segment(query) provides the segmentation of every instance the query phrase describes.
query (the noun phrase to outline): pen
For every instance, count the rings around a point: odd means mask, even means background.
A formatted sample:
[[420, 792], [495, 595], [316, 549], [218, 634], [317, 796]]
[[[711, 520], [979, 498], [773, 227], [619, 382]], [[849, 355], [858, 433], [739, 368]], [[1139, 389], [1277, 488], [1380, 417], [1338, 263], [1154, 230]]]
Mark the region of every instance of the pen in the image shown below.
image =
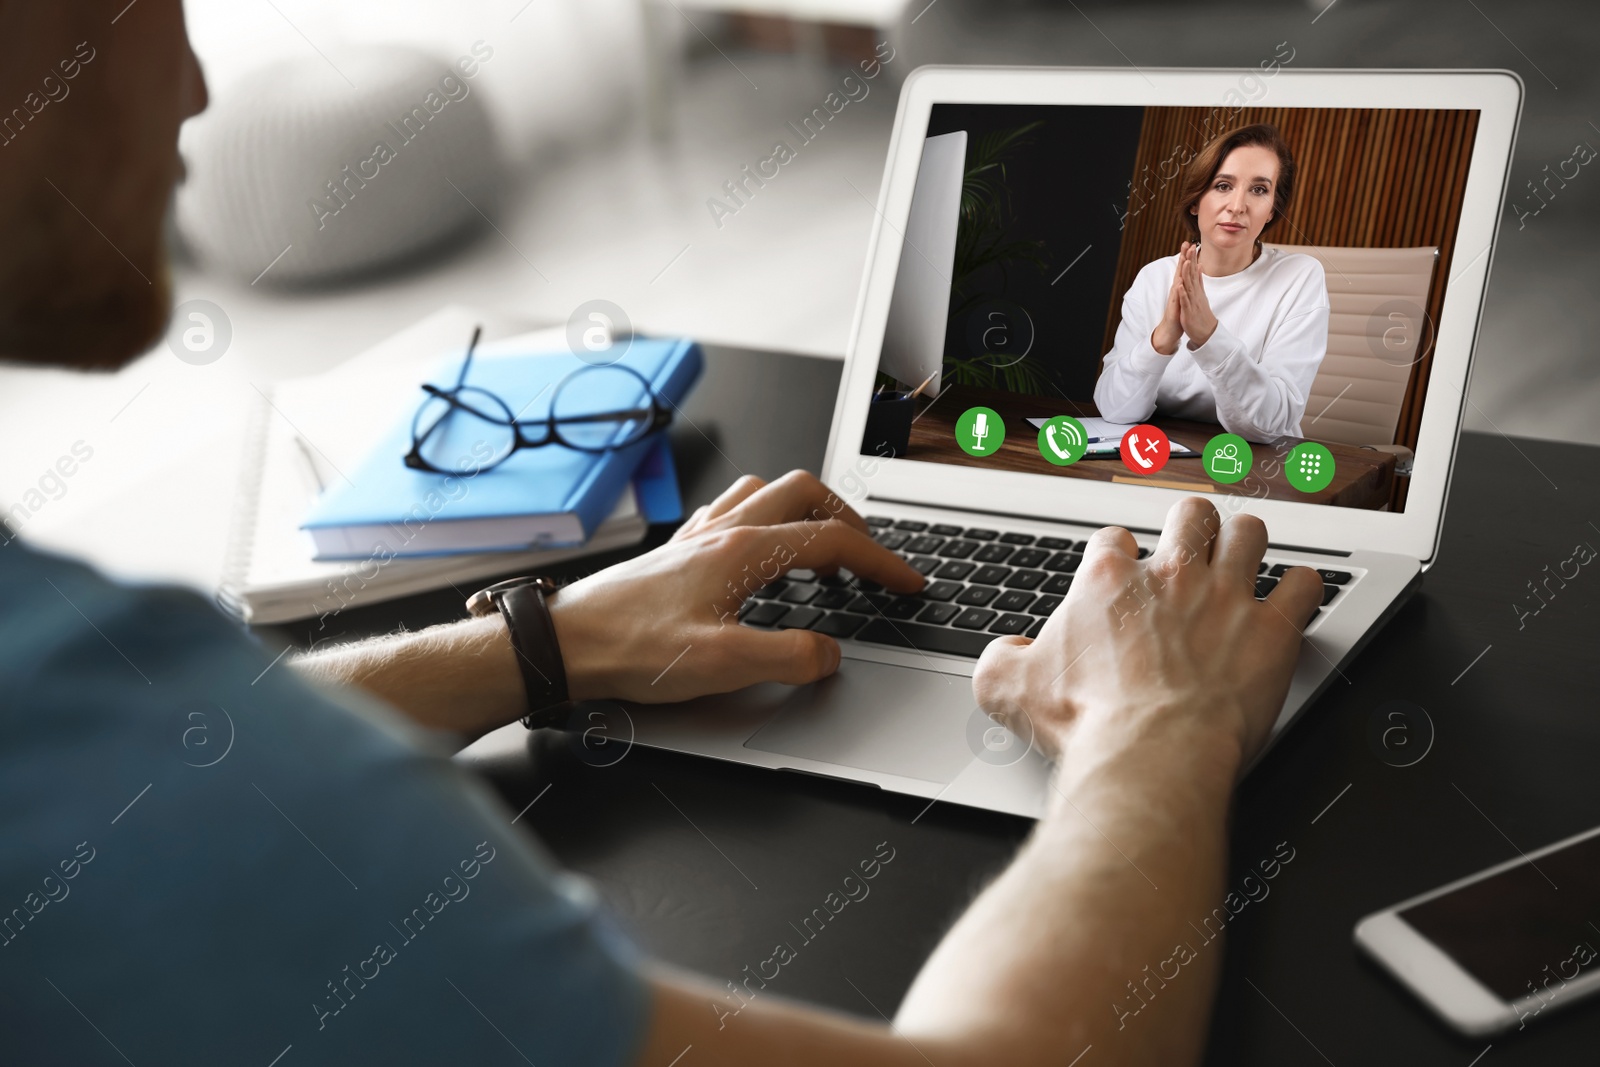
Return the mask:
[[306, 441], [297, 433], [294, 437], [295, 444], [304, 460], [305, 468], [309, 473], [316, 486], [316, 490], [320, 494], [326, 490], [326, 485], [319, 470], [316, 462]]

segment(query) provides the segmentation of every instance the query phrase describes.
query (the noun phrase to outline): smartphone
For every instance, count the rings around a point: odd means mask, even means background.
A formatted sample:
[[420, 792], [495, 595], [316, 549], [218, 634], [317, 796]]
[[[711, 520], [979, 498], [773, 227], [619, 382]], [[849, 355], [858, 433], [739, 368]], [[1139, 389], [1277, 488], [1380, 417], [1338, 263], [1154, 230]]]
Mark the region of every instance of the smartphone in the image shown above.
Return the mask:
[[1570, 1005], [1600, 990], [1600, 829], [1596, 828], [1365, 917], [1354, 928], [1355, 942], [1451, 1025], [1468, 1035], [1481, 1036], [1524, 1027], [1542, 1012]]

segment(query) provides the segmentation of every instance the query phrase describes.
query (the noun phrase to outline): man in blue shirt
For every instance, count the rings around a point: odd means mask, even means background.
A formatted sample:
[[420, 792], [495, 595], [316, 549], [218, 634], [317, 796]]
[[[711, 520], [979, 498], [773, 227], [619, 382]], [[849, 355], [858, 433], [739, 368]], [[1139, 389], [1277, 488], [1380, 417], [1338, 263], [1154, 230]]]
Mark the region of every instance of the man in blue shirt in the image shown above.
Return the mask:
[[[528, 702], [516, 652], [500, 614], [273, 663], [206, 601], [185, 591], [120, 587], [73, 561], [33, 551], [2, 530], [0, 553], [0, 1048], [8, 1064], [375, 1063], [655, 1064], [1065, 1064], [1092, 1045], [1096, 1063], [1184, 1063], [1199, 1056], [1219, 953], [1176, 961], [1191, 978], [1166, 984], [1141, 1025], [1127, 1026], [1125, 985], [1152, 961], [1171, 961], [1192, 917], [1222, 899], [1226, 810], [1238, 771], [1264, 742], [1287, 688], [1303, 625], [1320, 600], [1320, 580], [1292, 569], [1263, 605], [1251, 593], [1267, 533], [1253, 517], [1222, 522], [1207, 502], [1189, 499], [1174, 508], [1158, 551], [1141, 563], [1125, 530], [1095, 536], [1070, 595], [1036, 640], [1004, 638], [991, 645], [973, 678], [978, 703], [1002, 721], [1026, 718], [1057, 763], [1053, 805], [1017, 858], [944, 937], [889, 1026], [764, 996], [731, 1018], [716, 984], [648, 963], [614, 931], [585, 884], [563, 874], [510, 823], [500, 803], [450, 761], [430, 729], [472, 736], [516, 720]], [[158, 338], [168, 309], [161, 221], [175, 179], [177, 128], [206, 104], [204, 84], [186, 38], [179, 0], [0, 3], [0, 105], [19, 104], [0, 121], [0, 358], [84, 368], [121, 366]], [[549, 604], [572, 697], [670, 701], [767, 680], [803, 685], [837, 669], [839, 647], [824, 635], [731, 627], [705, 608], [778, 540], [803, 545], [792, 567], [841, 566], [903, 592], [922, 582], [811, 476], [795, 473], [769, 485], [744, 478], [659, 549], [566, 587]], [[1117, 625], [1109, 612], [1131, 582], [1146, 606]], [[689, 644], [696, 652], [663, 677], [660, 670]], [[837, 518], [801, 526], [821, 506]]]

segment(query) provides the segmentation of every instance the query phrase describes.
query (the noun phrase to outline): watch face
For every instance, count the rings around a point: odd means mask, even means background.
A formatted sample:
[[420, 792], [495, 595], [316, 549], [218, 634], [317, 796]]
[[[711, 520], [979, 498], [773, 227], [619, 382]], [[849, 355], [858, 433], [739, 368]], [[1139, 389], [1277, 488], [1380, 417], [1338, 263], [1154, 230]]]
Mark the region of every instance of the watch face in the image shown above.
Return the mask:
[[466, 602], [466, 609], [472, 616], [484, 616], [496, 610], [494, 599], [495, 594], [526, 586], [536, 586], [546, 597], [552, 594], [558, 589], [554, 581], [544, 576], [524, 576], [497, 583], [478, 591], [470, 596]]

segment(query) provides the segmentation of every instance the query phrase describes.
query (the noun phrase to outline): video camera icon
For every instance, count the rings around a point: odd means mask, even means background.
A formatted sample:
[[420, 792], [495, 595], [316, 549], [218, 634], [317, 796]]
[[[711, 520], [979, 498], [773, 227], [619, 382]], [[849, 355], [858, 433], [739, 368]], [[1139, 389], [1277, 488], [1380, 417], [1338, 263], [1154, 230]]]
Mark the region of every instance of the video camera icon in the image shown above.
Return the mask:
[[1203, 463], [1206, 473], [1215, 481], [1221, 484], [1234, 484], [1244, 479], [1250, 472], [1254, 460], [1250, 444], [1237, 434], [1223, 433], [1215, 436], [1208, 442], [1203, 451]]
[[1209, 468], [1214, 475], [1238, 475], [1244, 463], [1239, 459], [1237, 446], [1230, 442], [1219, 449], [1210, 462]]

